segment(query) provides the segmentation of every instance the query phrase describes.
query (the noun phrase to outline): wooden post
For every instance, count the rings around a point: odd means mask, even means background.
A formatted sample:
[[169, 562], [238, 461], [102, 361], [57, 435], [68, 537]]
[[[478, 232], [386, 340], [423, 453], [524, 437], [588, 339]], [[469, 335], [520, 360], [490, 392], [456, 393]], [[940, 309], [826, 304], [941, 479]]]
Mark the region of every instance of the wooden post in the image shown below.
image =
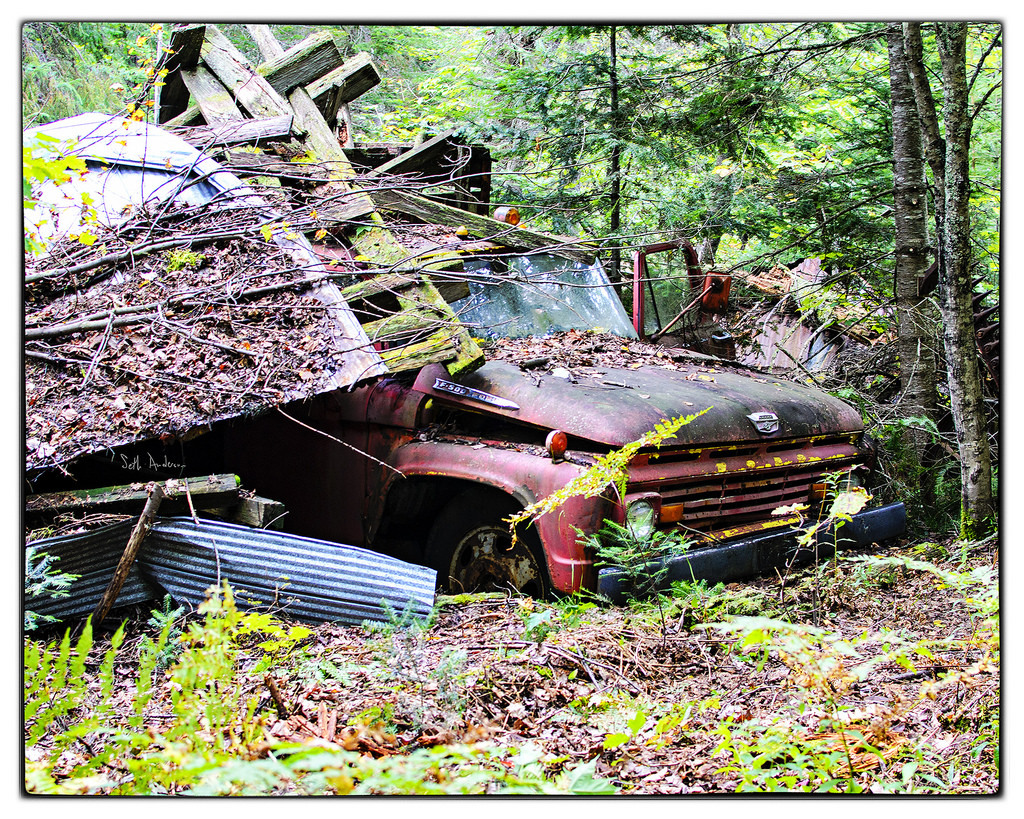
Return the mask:
[[151, 483], [148, 488], [149, 497], [141, 515], [132, 532], [112, 579], [92, 615], [92, 622], [95, 629], [107, 615], [115, 603], [143, 541], [150, 530], [164, 494], [159, 483]]

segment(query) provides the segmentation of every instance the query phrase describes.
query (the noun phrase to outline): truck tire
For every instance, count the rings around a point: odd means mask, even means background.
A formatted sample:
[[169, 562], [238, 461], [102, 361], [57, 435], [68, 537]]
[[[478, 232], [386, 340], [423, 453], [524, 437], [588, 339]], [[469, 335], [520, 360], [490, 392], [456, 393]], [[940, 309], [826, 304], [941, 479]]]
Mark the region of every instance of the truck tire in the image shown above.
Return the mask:
[[521, 509], [512, 500], [492, 491], [472, 489], [464, 492], [448, 504], [434, 523], [427, 542], [426, 555], [428, 564], [438, 570], [438, 587], [451, 593], [513, 590], [541, 599], [547, 597], [550, 591], [550, 582], [542, 550], [535, 534], [521, 526], [514, 548], [508, 524], [503, 520]]

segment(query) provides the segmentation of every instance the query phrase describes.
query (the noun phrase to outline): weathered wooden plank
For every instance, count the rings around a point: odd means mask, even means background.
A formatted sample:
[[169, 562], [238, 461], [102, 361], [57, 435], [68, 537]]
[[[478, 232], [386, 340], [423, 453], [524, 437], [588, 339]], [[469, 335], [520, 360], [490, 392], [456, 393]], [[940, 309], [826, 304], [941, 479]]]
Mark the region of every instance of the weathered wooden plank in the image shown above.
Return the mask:
[[263, 141], [286, 139], [292, 135], [293, 117], [289, 115], [266, 119], [247, 119], [214, 125], [186, 128], [166, 126], [172, 131], [198, 149], [205, 151], [236, 145], [255, 145]]
[[206, 510], [207, 515], [214, 515], [227, 521], [260, 529], [283, 530], [284, 519], [287, 512], [285, 505], [277, 501], [257, 496], [246, 498], [240, 498], [238, 503], [230, 507], [223, 507]]
[[141, 515], [134, 528], [113, 575], [92, 616], [93, 623], [97, 625], [106, 617], [119, 595], [144, 539], [150, 530], [164, 496], [161, 486], [157, 483], [151, 483], [147, 489], [147, 499]]
[[[298, 121], [307, 132], [306, 143], [318, 159], [326, 165], [332, 178], [355, 195], [354, 201], [362, 204], [364, 198], [372, 207], [373, 199], [348, 187], [354, 172], [334, 133], [308, 91], [300, 87], [294, 89], [287, 97]], [[431, 283], [425, 280], [417, 288], [419, 301], [432, 305], [454, 325], [454, 358], [445, 362], [446, 368], [453, 374], [475, 369], [484, 362], [483, 352], [459, 323], [451, 309]], [[381, 265], [392, 265], [412, 256], [387, 229], [376, 212], [369, 214], [368, 221], [375, 226], [366, 231], [357, 231], [353, 237], [353, 243], [359, 253]], [[334, 286], [337, 298], [341, 299], [341, 292]], [[274, 56], [265, 52], [265, 58]]]
[[310, 84], [343, 65], [344, 57], [331, 34], [325, 30], [314, 34], [292, 47], [279, 56], [261, 65], [257, 69], [280, 94], [287, 95], [293, 88]]
[[171, 72], [181, 69], [193, 69], [198, 64], [206, 34], [206, 26], [202, 24], [186, 24], [177, 27], [172, 31], [168, 49], [158, 62], [158, 68], [164, 68]]
[[186, 25], [175, 28], [172, 32], [167, 49], [158, 59], [157, 70], [166, 72], [166, 83], [160, 90], [159, 108], [156, 113], [156, 121], [162, 123], [172, 120], [188, 108], [189, 100], [189, 92], [180, 76], [180, 71], [194, 69], [198, 63], [205, 32], [205, 25]]
[[444, 156], [446, 152], [455, 152], [459, 146], [451, 142], [453, 135], [452, 130], [436, 136], [388, 161], [367, 174], [368, 177], [392, 174], [403, 174], [421, 171], [427, 165], [437, 168], [441, 167], [438, 160]]
[[284, 53], [284, 49], [273, 34], [269, 26], [265, 24], [246, 24], [246, 28], [249, 32], [265, 60], [270, 60], [280, 56]]
[[196, 127], [205, 125], [201, 110], [197, 104], [193, 103], [181, 113], [168, 120], [163, 123], [164, 127], [172, 128], [183, 127]]
[[424, 341], [404, 345], [394, 349], [381, 351], [379, 354], [392, 372], [416, 370], [426, 365], [447, 359], [458, 359], [462, 351], [460, 347], [460, 333], [450, 330], [437, 332]]
[[385, 341], [390, 336], [395, 337], [438, 330], [450, 323], [446, 318], [429, 309], [406, 309], [401, 312], [364, 324], [363, 328], [371, 342]]
[[[26, 500], [26, 514], [55, 514], [82, 510], [127, 513], [138, 513], [149, 496], [148, 489], [140, 483], [99, 488], [29, 495]], [[236, 475], [225, 474], [191, 478], [185, 479], [173, 479], [160, 484], [165, 496], [162, 507], [168, 514], [178, 514], [189, 511], [188, 500], [190, 494], [194, 508], [201, 509], [235, 504], [238, 498], [239, 479]]]
[[370, 55], [364, 51], [347, 60], [340, 66], [307, 86], [307, 90], [329, 123], [335, 123], [341, 106], [356, 99], [377, 85], [381, 79], [380, 71]]
[[190, 70], [182, 70], [180, 74], [193, 99], [198, 106], [207, 124], [214, 125], [244, 120], [244, 116], [236, 105], [228, 89], [209, 71], [202, 65]]
[[238, 50], [218, 28], [211, 26], [207, 29], [205, 42], [202, 49], [202, 60], [234, 96], [238, 103], [254, 118], [267, 118], [288, 115], [290, 111], [287, 101], [258, 73]]
[[450, 206], [399, 189], [384, 189], [372, 192], [372, 197], [380, 209], [389, 210], [411, 216], [429, 224], [440, 224], [454, 227], [465, 226], [471, 235], [489, 240], [509, 248], [536, 250], [545, 249], [564, 257], [591, 263], [595, 258], [595, 252], [585, 247], [583, 242], [567, 237], [552, 236], [500, 222], [491, 218]]
[[[343, 288], [342, 294], [351, 305], [363, 300], [370, 300], [381, 294], [395, 295], [410, 288], [420, 285], [423, 279], [423, 274], [419, 272], [408, 273], [400, 272], [379, 275]], [[468, 282], [456, 280], [431, 280], [442, 297], [449, 303], [470, 296]]]

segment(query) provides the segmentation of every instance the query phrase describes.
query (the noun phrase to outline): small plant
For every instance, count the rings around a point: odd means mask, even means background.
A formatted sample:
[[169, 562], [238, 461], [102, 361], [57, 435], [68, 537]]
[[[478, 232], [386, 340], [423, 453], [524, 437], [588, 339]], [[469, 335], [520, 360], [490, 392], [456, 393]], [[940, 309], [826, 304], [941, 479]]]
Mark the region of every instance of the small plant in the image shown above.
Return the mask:
[[723, 583], [710, 584], [704, 580], [690, 581], [674, 581], [671, 585], [671, 592], [665, 611], [666, 619], [677, 619], [681, 624], [692, 627], [700, 623], [719, 621], [733, 615], [763, 615], [771, 610], [773, 604], [765, 593], [754, 587], [745, 587], [735, 590], [727, 589]]
[[628, 586], [627, 596], [635, 601], [653, 598], [658, 608], [663, 640], [667, 632], [663, 596], [660, 591], [666, 586], [666, 579], [670, 568], [669, 559], [685, 552], [689, 546], [689, 542], [677, 532], [655, 530], [646, 535], [639, 535], [629, 526], [623, 526], [607, 520], [601, 530], [594, 534], [581, 537], [586, 547], [596, 555], [599, 566], [612, 566], [621, 570]]
[[172, 608], [174, 601], [170, 595], [165, 595], [162, 609], [153, 609], [147, 623], [149, 627], [155, 630], [160, 636], [156, 642], [144, 636], [142, 645], [145, 650], [154, 652], [155, 666], [158, 671], [170, 666], [180, 653], [182, 648], [180, 641], [183, 632], [181, 628], [180, 621], [186, 611], [184, 605]]
[[206, 261], [206, 256], [183, 248], [176, 248], [169, 251], [166, 255], [166, 268], [167, 272], [174, 272], [184, 270], [198, 270]]
[[575, 628], [583, 623], [587, 612], [598, 608], [597, 604], [588, 599], [589, 593], [581, 591], [572, 594], [555, 602], [555, 608], [559, 615], [562, 625], [569, 628]]
[[[59, 571], [54, 565], [59, 561], [59, 557], [42, 552], [33, 543], [26, 546], [25, 559], [24, 593], [26, 598], [45, 596], [53, 598], [65, 598], [69, 596], [72, 583], [78, 579], [79, 575]], [[26, 632], [36, 630], [40, 624], [46, 622], [56, 622], [56, 617], [38, 614], [26, 609], [24, 612], [23, 627]]]
[[531, 599], [525, 599], [520, 605], [518, 613], [524, 624], [524, 638], [539, 644], [543, 643], [549, 634], [556, 630], [558, 626], [554, 621], [555, 613], [554, 609], [543, 605], [539, 606]]

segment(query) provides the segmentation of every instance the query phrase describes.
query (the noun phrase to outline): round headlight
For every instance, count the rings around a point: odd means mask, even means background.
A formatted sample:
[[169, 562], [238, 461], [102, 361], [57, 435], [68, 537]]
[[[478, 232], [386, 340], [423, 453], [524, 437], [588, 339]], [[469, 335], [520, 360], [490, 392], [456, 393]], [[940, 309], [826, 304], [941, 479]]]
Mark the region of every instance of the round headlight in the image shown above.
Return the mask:
[[657, 526], [657, 515], [654, 505], [648, 500], [641, 499], [631, 503], [626, 510], [626, 523], [633, 536], [639, 538], [646, 538], [653, 534]]

